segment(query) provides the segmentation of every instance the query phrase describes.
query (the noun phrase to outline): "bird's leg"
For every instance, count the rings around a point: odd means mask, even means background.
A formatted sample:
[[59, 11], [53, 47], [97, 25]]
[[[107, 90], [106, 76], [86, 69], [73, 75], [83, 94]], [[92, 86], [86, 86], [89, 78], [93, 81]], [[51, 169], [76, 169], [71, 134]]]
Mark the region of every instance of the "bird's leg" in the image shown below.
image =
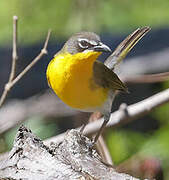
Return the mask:
[[113, 95], [112, 94], [112, 98], [111, 109], [110, 107], [109, 112], [105, 113], [103, 117], [104, 119], [103, 123], [101, 127], [97, 133], [92, 143], [92, 145], [93, 147], [96, 143], [99, 137], [102, 133], [105, 128], [107, 123], [108, 123], [110, 119], [112, 106], [115, 98], [118, 93], [118, 91], [115, 91]]
[[81, 126], [79, 131], [81, 132], [79, 133], [83, 133], [83, 132], [85, 128], [88, 123], [88, 121]]
[[93, 141], [93, 145], [96, 143], [99, 137], [102, 133], [104, 129], [106, 126], [106, 125], [108, 122], [110, 118], [111, 113], [108, 113], [103, 116], [104, 120], [102, 125], [98, 132], [97, 133]]

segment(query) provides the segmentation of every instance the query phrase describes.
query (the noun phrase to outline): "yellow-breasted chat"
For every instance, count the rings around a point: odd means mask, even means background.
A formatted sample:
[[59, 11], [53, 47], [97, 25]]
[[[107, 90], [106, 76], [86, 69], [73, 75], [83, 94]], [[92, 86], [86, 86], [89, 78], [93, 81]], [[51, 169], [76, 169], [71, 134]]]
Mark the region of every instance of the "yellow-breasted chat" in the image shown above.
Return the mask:
[[54, 57], [49, 64], [47, 68], [47, 73], [46, 73], [49, 86], [50, 86], [61, 100], [65, 103], [73, 108], [77, 109], [81, 111], [91, 112], [100, 111], [104, 116], [104, 122], [99, 133], [96, 136], [94, 142], [96, 142], [100, 134], [108, 121], [110, 117], [111, 110], [113, 99], [114, 99], [115, 91], [123, 91], [127, 92], [127, 88], [117, 75], [113, 72], [114, 68], [126, 55], [138, 41], [140, 39], [151, 29], [147, 27], [138, 29], [128, 36], [116, 49], [103, 64], [96, 59], [100, 56], [102, 52], [111, 52], [110, 48], [101, 41], [100, 37], [96, 34], [92, 32], [83, 32], [77, 33], [69, 38], [60, 51], [56, 53]]

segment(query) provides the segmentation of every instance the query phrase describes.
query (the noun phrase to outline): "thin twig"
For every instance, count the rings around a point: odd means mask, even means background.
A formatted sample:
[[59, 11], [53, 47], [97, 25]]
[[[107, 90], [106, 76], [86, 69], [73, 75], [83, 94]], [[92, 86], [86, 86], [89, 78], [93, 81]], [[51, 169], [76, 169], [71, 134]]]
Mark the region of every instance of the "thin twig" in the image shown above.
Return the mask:
[[8, 84], [11, 83], [15, 76], [16, 62], [18, 58], [17, 53], [17, 26], [18, 18], [17, 16], [13, 16], [13, 45], [12, 60], [12, 65], [10, 74], [8, 82], [5, 86], [4, 90], [0, 99], [0, 107], [1, 107], [5, 100], [10, 89], [8, 88], [7, 87]]
[[[4, 102], [7, 95], [10, 89], [25, 75], [38, 61], [39, 60], [41, 59], [43, 55], [47, 54], [47, 47], [49, 39], [51, 32], [51, 30], [49, 30], [47, 35], [46, 40], [44, 44], [44, 46], [38, 56], [34, 58], [32, 62], [21, 72], [18, 76], [11, 81], [8, 82], [5, 86], [5, 87], [4, 91], [0, 100], [0, 108]], [[15, 53], [14, 56], [15, 58]]]
[[[5, 87], [4, 90], [0, 99], [0, 107], [1, 107], [5, 100], [8, 93], [7, 87], [6, 89]], [[6, 83], [6, 85], [7, 85], [7, 84]]]
[[150, 74], [140, 75], [136, 75], [129, 77], [125, 77], [124, 80], [126, 83], [154, 83], [161, 82], [169, 80], [169, 72], [163, 72], [165, 73]]
[[42, 56], [47, 54], [47, 47], [49, 39], [51, 32], [51, 30], [49, 30], [47, 35], [45, 43], [43, 48], [37, 57], [35, 57], [32, 61], [19, 75], [11, 82], [9, 87], [11, 88], [12, 87], [27, 73], [42, 57]]
[[16, 66], [16, 62], [18, 58], [17, 51], [17, 28], [18, 30], [17, 26], [18, 18], [17, 16], [13, 16], [13, 45], [12, 60], [12, 64], [11, 71], [9, 79], [9, 83], [10, 82], [14, 79], [15, 75]]
[[113, 162], [108, 148], [102, 135], [101, 135], [98, 140], [97, 145], [98, 148], [99, 146], [99, 154], [101, 155], [103, 162], [104, 162], [110, 165], [113, 165]]
[[[124, 109], [121, 108], [117, 111], [111, 114], [110, 120], [108, 123], [106, 127], [114, 127], [118, 126], [122, 124], [125, 124], [136, 119], [141, 116], [143, 116], [147, 114], [156, 108], [164, 104], [169, 102], [169, 89], [167, 89], [144, 100], [140, 102], [128, 106]], [[87, 135], [89, 135], [97, 132], [100, 128], [102, 124], [103, 118], [100, 119], [94, 122], [88, 124], [85, 128], [83, 133]], [[65, 133], [62, 133], [57, 136], [50, 138], [45, 141], [47, 144], [51, 142], [55, 142], [58, 143], [62, 141], [65, 135]]]

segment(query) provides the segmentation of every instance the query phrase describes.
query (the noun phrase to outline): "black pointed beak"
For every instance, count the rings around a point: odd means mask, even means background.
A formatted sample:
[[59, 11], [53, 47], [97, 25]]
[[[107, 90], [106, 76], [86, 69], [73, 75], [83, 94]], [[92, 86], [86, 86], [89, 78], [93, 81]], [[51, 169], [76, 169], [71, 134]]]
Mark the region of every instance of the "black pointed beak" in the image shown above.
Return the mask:
[[112, 52], [110, 48], [106, 45], [102, 43], [100, 43], [92, 48], [94, 48], [94, 51], [103, 52]]

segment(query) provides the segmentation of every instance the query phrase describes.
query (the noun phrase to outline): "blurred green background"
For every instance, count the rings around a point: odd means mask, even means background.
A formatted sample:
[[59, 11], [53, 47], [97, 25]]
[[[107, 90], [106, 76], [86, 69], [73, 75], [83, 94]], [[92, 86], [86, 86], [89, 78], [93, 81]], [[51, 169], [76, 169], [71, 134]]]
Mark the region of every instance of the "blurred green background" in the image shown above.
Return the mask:
[[[79, 0], [53, 0], [49, 1], [41, 0], [29, 0], [25, 1], [21, 0], [0, 0], [0, 20], [1, 24], [0, 33], [0, 54], [3, 50], [7, 55], [0, 56], [2, 58], [1, 65], [3, 66], [7, 58], [10, 63], [10, 58], [12, 39], [12, 16], [15, 15], [19, 16], [18, 33], [19, 37], [20, 59], [18, 67], [19, 70], [28, 63], [27, 59], [31, 59], [39, 50], [45, 38], [48, 28], [52, 29], [52, 34], [49, 46], [52, 50], [49, 49], [49, 57], [41, 62], [46, 66], [53, 55], [62, 44], [65, 39], [75, 32], [84, 30], [96, 32], [103, 35], [109, 34], [109, 36], [124, 36], [138, 27], [149, 26], [154, 30], [165, 28], [169, 32], [169, 0]], [[169, 179], [169, 103], [157, 109], [152, 113], [144, 118], [123, 127], [113, 130], [106, 131], [105, 136], [113, 160], [116, 165], [130, 160], [135, 155], [135, 164], [139, 159], [155, 159], [159, 162], [163, 174], [159, 179], [164, 175], [164, 179]], [[33, 70], [23, 80], [18, 89], [16, 88], [10, 93], [9, 98], [25, 98], [30, 96], [24, 94], [28, 91], [32, 91], [32, 95], [38, 93], [47, 88], [47, 84], [45, 78], [45, 68]], [[30, 117], [26, 123], [40, 138], [44, 139], [48, 137], [53, 136], [61, 132], [60, 128], [55, 119], [49, 120], [40, 116]], [[117, 104], [115, 110], [121, 102], [126, 102], [130, 104], [163, 90], [169, 87], [169, 82], [164, 82], [151, 85], [142, 85], [132, 86], [133, 90], [139, 92], [133, 96], [138, 98], [133, 99], [132, 93], [128, 96], [122, 95]], [[14, 136], [16, 133], [17, 127], [1, 135], [0, 142], [0, 153], [10, 149], [12, 145]], [[10, 64], [8, 62], [3, 70], [6, 74], [1, 75], [2, 80], [1, 89], [8, 78]], [[36, 83], [32, 86], [30, 76], [33, 71], [40, 72], [33, 78], [44, 83], [41, 87]], [[144, 86], [150, 90], [143, 92], [141, 96], [139, 89]], [[25, 84], [31, 84], [27, 90], [22, 90]], [[148, 48], [152, 49], [153, 44], [149, 44]], [[166, 49], [169, 45], [166, 42]], [[134, 176], [138, 174], [132, 172]], [[36, 87], [36, 90], [31, 88]], [[44, 77], [42, 80], [42, 73]], [[159, 36], [154, 38], [160, 38]], [[13, 91], [15, 95], [12, 95]], [[143, 177], [143, 175], [138, 175]]]
[[107, 1], [99, 0], [58, 0], [56, 1], [52, 0], [48, 2], [44, 0], [30, 0], [26, 1], [20, 0], [3, 0], [0, 2], [0, 6], [1, 14], [0, 19], [1, 25], [0, 42], [6, 44], [6, 42], [11, 41], [11, 37], [9, 33], [12, 29], [11, 28], [11, 18], [13, 15], [17, 15], [20, 21], [19, 26], [19, 37], [21, 43], [34, 43], [41, 40], [48, 29], [51, 28], [53, 31], [53, 36], [65, 37], [75, 32], [83, 30], [94, 31], [99, 33], [103, 31], [108, 31], [112, 33], [117, 32], [123, 33], [126, 31], [132, 30], [138, 27], [148, 25], [152, 27], [152, 28], [161, 26], [165, 26], [169, 24], [169, 15], [168, 11], [169, 7], [169, 0], [105, 0]]

